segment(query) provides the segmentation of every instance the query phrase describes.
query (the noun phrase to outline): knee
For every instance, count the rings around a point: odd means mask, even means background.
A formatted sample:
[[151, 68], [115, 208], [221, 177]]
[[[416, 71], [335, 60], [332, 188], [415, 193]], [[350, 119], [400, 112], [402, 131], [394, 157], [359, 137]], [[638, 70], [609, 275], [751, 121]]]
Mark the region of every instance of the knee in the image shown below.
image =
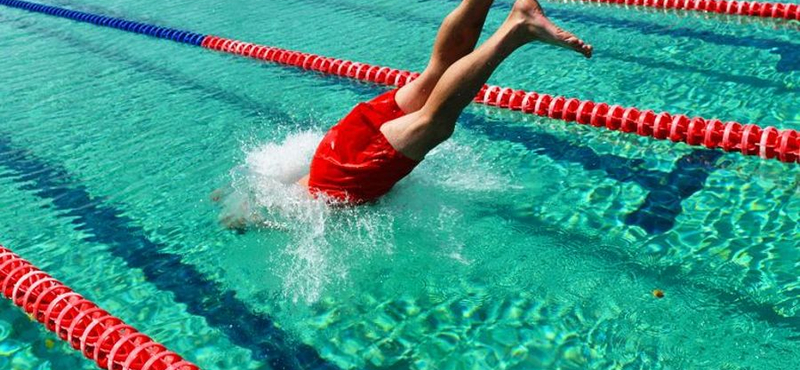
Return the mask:
[[447, 124], [445, 125], [438, 125], [434, 130], [432, 136], [437, 140], [441, 142], [448, 140], [453, 134], [455, 129], [455, 124]]
[[433, 141], [440, 143], [448, 139], [453, 135], [455, 128], [455, 122], [451, 122], [448, 120], [438, 119], [433, 116], [425, 115], [421, 115], [417, 121], [417, 127], [420, 134]]

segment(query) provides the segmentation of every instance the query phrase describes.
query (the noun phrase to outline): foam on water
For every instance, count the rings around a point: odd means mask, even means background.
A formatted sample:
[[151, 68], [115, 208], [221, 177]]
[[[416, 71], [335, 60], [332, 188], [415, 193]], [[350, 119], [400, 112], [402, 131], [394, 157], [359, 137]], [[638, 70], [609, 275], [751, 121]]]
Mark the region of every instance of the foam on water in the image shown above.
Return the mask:
[[[311, 198], [305, 189], [295, 183], [308, 173], [311, 158], [322, 136], [319, 132], [301, 131], [289, 135], [281, 142], [269, 142], [247, 152], [245, 163], [231, 171], [232, 180], [230, 193], [225, 197], [221, 221], [233, 227], [255, 229], [259, 232], [280, 233], [288, 237], [278, 238], [286, 243], [280, 247], [281, 257], [276, 264], [269, 267], [282, 278], [283, 294], [295, 302], [304, 301], [309, 303], [317, 301], [327, 285], [347, 279], [348, 273], [348, 256], [353, 253], [367, 253], [382, 246], [391, 245], [381, 241], [392, 221], [381, 216], [380, 212], [362, 212], [351, 209], [337, 209], [328, 206], [325, 200]], [[349, 250], [334, 249], [337, 240], [344, 240]]]
[[429, 215], [416, 218], [415, 223], [431, 230], [431, 237], [442, 239], [441, 250], [429, 252], [465, 265], [470, 263], [461, 253], [465, 243], [453, 234], [454, 229], [466, 226], [461, 206], [451, 201], [471, 203], [470, 195], [491, 194], [513, 188], [512, 181], [472, 147], [451, 140], [430, 154], [417, 171], [400, 183], [395, 191], [375, 204], [353, 208], [329, 207], [324, 200], [311, 198], [296, 182], [308, 173], [311, 158], [322, 136], [318, 131], [299, 131], [288, 135], [283, 141], [265, 143], [247, 151], [244, 163], [231, 171], [231, 189], [222, 201], [221, 221], [233, 228], [248, 229], [258, 232], [279, 234], [281, 257], [268, 264], [270, 271], [282, 279], [283, 295], [295, 302], [312, 303], [318, 301], [329, 287], [355, 284], [348, 279], [352, 271], [374, 268], [370, 261], [393, 254], [397, 246], [395, 242], [396, 220], [412, 218], [416, 215]]
[[483, 156], [471, 146], [461, 144], [457, 141], [453, 140], [444, 143], [429, 153], [425, 161], [421, 164], [419, 169], [412, 177], [422, 182], [456, 191], [483, 192], [501, 191], [510, 188], [517, 189], [521, 186], [514, 185], [507, 175], [503, 174], [491, 165], [489, 159]]

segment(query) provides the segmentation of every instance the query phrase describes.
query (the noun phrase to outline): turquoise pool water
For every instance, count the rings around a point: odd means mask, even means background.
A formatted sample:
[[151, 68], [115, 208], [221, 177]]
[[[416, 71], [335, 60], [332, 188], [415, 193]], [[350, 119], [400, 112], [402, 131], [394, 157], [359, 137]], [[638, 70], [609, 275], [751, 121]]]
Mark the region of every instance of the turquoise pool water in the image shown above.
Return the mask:
[[[476, 106], [466, 112], [454, 137], [378, 205], [337, 212], [297, 197], [285, 183], [301, 171], [320, 136], [354, 105], [383, 91], [379, 88], [0, 6], [0, 241], [118, 316], [206, 369], [710, 369], [800, 369], [799, 167], [624, 135]], [[596, 56], [591, 62], [536, 44], [515, 55], [491, 80], [496, 84], [625, 105], [800, 129], [800, 47], [795, 24], [739, 23], [733, 18], [713, 18], [581, 4], [545, 3], [550, 16], [595, 44]], [[58, 0], [49, 4], [332, 56], [414, 70], [423, 68], [439, 21], [457, 3], [452, 1], [343, 0], [221, 1]], [[89, 369], [93, 367], [4, 301], [0, 305], [0, 369]], [[255, 219], [246, 233], [229, 232], [219, 221], [227, 217]], [[504, 17], [511, 1], [497, 1], [486, 28], [495, 28]], [[661, 301], [650, 294], [655, 288], [667, 293]], [[222, 188], [220, 202], [211, 201], [214, 190]]]

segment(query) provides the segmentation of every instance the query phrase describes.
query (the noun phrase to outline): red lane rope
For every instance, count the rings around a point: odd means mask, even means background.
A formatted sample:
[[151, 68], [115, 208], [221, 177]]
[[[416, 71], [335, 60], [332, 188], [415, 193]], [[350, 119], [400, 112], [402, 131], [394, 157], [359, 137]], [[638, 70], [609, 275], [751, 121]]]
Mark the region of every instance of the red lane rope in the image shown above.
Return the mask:
[[200, 370], [197, 366], [185, 360], [180, 356], [118, 319], [9, 250], [0, 245], [0, 281], [3, 296], [21, 308], [32, 317], [95, 363], [102, 369], [113, 370]]
[[585, 2], [605, 3], [668, 9], [685, 10], [734, 15], [791, 20], [800, 20], [800, 8], [798, 4], [784, 3], [758, 2], [715, 0], [577, 0]]
[[[710, 148], [719, 148], [729, 152], [735, 151], [747, 155], [791, 163], [800, 161], [800, 136], [796, 130], [771, 127], [762, 128], [754, 124], [745, 124], [681, 115], [609, 104], [494, 86], [485, 85], [474, 100], [479, 103], [529, 114], [549, 117], [555, 119], [651, 137], [660, 140], [669, 140], [696, 146], [700, 145]], [[238, 41], [209, 35], [202, 41], [202, 47], [219, 51], [357, 80], [400, 87], [414, 80], [419, 74], [387, 67], [355, 62]]]

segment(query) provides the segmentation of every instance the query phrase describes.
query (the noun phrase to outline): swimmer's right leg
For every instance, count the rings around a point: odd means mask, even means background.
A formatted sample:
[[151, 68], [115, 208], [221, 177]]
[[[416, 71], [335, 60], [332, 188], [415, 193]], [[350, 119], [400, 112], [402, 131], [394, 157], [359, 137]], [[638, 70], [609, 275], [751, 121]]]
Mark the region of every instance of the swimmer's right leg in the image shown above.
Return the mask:
[[381, 127], [381, 131], [392, 146], [406, 156], [416, 160], [422, 160], [429, 151], [451, 136], [455, 128], [456, 121], [466, 106], [470, 103], [498, 66], [509, 56], [520, 47], [530, 42], [539, 41], [575, 51], [582, 54], [587, 58], [591, 57], [592, 47], [575, 36], [553, 24], [544, 14], [536, 0], [517, 0], [507, 19], [493, 35], [477, 49], [448, 68], [434, 88], [428, 100], [420, 110], [387, 123]]
[[[421, 75], [411, 83], [399, 89], [395, 97], [399, 107], [406, 113], [416, 112], [424, 106], [437, 83], [448, 68], [457, 61], [473, 51], [481, 34], [486, 18], [494, 0], [464, 0], [443, 20], [436, 37], [428, 65]], [[306, 175], [296, 183], [304, 188], [308, 188], [309, 175]]]
[[416, 80], [397, 91], [396, 100], [401, 109], [407, 113], [415, 112], [422, 108], [444, 72], [454, 63], [473, 51], [482, 31], [488, 13], [494, 0], [463, 0], [443, 21], [438, 31], [431, 56], [428, 65], [421, 75]]

